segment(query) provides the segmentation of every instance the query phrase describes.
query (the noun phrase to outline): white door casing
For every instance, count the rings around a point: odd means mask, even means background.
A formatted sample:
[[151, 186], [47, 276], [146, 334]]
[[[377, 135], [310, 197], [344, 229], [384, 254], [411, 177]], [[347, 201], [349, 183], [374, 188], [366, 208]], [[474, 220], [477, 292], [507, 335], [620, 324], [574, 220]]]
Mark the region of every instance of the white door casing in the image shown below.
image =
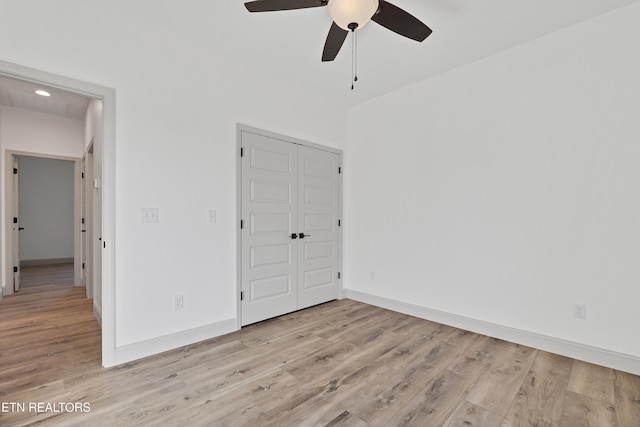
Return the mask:
[[87, 176], [86, 168], [87, 159], [86, 154], [82, 156], [81, 167], [81, 221], [81, 262], [82, 264], [80, 272], [81, 273], [80, 284], [81, 286], [85, 287], [87, 298], [92, 298], [92, 294], [89, 288], [87, 288], [86, 267], [87, 259], [88, 259], [86, 250], [87, 244], [87, 225], [86, 220], [87, 216], [86, 199], [86, 174]]
[[19, 160], [18, 156], [13, 156], [13, 215], [12, 219], [13, 259], [13, 292], [18, 292], [20, 287], [20, 240], [19, 236], [20, 228], [19, 201], [19, 176], [18, 172], [19, 168]]
[[310, 147], [252, 129], [239, 128], [239, 134], [242, 156], [240, 160], [240, 214], [241, 220], [239, 262], [241, 301], [239, 305], [241, 326], [246, 325], [335, 299], [340, 297], [340, 235], [338, 224], [341, 207], [341, 181], [339, 175], [340, 157], [338, 153]]

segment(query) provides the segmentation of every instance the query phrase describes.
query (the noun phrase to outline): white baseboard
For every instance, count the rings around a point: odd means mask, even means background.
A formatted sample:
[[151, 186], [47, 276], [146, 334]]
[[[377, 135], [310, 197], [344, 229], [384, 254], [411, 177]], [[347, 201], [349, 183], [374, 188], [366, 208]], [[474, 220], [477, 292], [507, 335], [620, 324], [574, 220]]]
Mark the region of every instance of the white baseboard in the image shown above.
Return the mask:
[[23, 267], [33, 266], [50, 265], [65, 264], [70, 263], [74, 263], [74, 257], [68, 258], [60, 258], [38, 259], [24, 260], [20, 260], [20, 266]]
[[372, 305], [443, 324], [546, 351], [618, 370], [640, 375], [640, 358], [634, 356], [557, 338], [475, 319], [428, 308], [366, 293], [347, 289], [345, 293], [347, 298]]
[[95, 299], [94, 301], [93, 308], [93, 312], [96, 319], [101, 327], [102, 327], [102, 312], [101, 307], [100, 307], [95, 304]]
[[121, 364], [191, 344], [209, 339], [238, 330], [237, 324], [237, 320], [234, 318], [196, 328], [140, 342], [117, 347], [115, 350], [115, 365]]

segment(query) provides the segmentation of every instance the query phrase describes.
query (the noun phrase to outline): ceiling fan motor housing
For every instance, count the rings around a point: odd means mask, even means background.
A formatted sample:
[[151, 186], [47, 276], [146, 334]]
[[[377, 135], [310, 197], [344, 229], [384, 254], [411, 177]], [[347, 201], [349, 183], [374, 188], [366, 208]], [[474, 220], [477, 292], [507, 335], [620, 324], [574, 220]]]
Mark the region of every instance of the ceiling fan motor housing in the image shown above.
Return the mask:
[[336, 24], [341, 28], [348, 31], [352, 31], [356, 29], [360, 29], [370, 21], [372, 16], [376, 13], [379, 7], [379, 0], [329, 0], [328, 5], [328, 10], [331, 17]]

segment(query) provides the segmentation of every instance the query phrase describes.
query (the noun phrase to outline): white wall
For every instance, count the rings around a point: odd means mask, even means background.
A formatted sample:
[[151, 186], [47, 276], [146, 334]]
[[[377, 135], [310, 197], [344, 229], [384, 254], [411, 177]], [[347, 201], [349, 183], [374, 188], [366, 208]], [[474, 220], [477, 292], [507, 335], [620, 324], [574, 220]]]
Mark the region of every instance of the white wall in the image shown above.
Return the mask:
[[82, 144], [84, 129], [83, 121], [0, 105], [0, 116], [2, 116], [2, 126], [0, 126], [0, 136], [4, 150], [11, 150], [70, 157], [81, 157], [83, 148]]
[[[236, 205], [235, 194], [236, 124], [239, 122], [342, 149], [346, 140], [346, 110], [335, 107], [303, 79], [292, 81], [229, 61], [219, 41], [187, 39], [164, 26], [149, 21], [144, 9], [132, 3], [77, 0], [50, 2], [25, 0], [3, 9], [0, 25], [0, 59], [112, 88], [116, 90], [116, 242], [106, 242], [115, 245], [116, 345], [120, 347], [137, 344], [234, 319], [236, 315]], [[159, 208], [159, 224], [141, 224], [141, 208]], [[172, 310], [175, 295], [184, 295], [184, 310]], [[217, 210], [217, 224], [207, 224], [207, 209]], [[210, 20], [223, 20], [224, 16], [213, 15]]]
[[[640, 3], [620, 10], [356, 106], [349, 111], [349, 142], [346, 159], [346, 284], [358, 294], [386, 298], [489, 323], [627, 355], [640, 362], [640, 340], [633, 338], [640, 321], [640, 268], [640, 190], [640, 57], [631, 52], [638, 52], [637, 24], [640, 20]], [[587, 304], [587, 320], [579, 320], [572, 317], [573, 302]]]
[[37, 261], [43, 264], [61, 259], [73, 259], [74, 255], [74, 163], [70, 161], [35, 157], [19, 156], [19, 165], [20, 226], [25, 228], [20, 233], [20, 261]]

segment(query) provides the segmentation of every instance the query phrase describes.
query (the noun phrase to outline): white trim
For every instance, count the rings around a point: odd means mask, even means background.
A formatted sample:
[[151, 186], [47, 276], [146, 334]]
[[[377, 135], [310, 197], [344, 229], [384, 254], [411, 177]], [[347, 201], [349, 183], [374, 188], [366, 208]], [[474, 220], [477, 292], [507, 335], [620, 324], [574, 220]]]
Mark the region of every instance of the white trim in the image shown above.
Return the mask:
[[[20, 259], [20, 267], [31, 266], [54, 265], [61, 264], [68, 264], [76, 262], [72, 256], [68, 258], [59, 258], [37, 259], [26, 260]], [[74, 286], [82, 286], [77, 284]]]
[[102, 309], [103, 317], [102, 340], [102, 365], [106, 367], [115, 365], [116, 333], [115, 287], [115, 218], [116, 146], [116, 123], [116, 95], [114, 89], [46, 72], [0, 60], [0, 75], [42, 84], [101, 100], [103, 105], [102, 117], [103, 127], [102, 190], [102, 241], [107, 244], [102, 253]]
[[546, 351], [638, 375], [640, 375], [640, 358], [634, 356], [540, 334], [496, 324], [399, 301], [362, 292], [346, 289], [346, 297], [350, 299], [443, 324]]
[[102, 327], [102, 311], [100, 307], [94, 303], [93, 306], [93, 312], [96, 319], [101, 327]]
[[[239, 135], [242, 131], [283, 141], [312, 148], [334, 153], [340, 155], [340, 165], [342, 168], [342, 157], [343, 151], [335, 148], [315, 143], [289, 136], [273, 132], [239, 123], [237, 125], [237, 135]], [[239, 151], [238, 156], [239, 158]]]
[[237, 319], [234, 318], [179, 332], [119, 347], [116, 348], [115, 360], [115, 364], [121, 364], [174, 349], [229, 333], [237, 331]]

